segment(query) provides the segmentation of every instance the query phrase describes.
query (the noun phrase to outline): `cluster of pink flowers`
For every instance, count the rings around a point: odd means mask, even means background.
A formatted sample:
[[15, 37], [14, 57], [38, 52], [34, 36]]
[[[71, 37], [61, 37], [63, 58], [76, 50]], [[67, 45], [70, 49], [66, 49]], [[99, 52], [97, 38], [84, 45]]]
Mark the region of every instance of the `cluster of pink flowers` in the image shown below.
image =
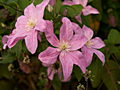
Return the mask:
[[[63, 81], [67, 81], [70, 80], [73, 67], [74, 64], [78, 66], [79, 66], [83, 73], [87, 72], [86, 71], [86, 68], [91, 64], [93, 55], [95, 53], [102, 62], [104, 65], [105, 59], [104, 54], [98, 50], [96, 49], [99, 49], [105, 46], [104, 42], [98, 37], [96, 37], [93, 39], [92, 40], [93, 35], [93, 31], [91, 29], [84, 25], [83, 26], [82, 28], [77, 24], [73, 22], [70, 21], [67, 17], [63, 17], [62, 20], [62, 25], [60, 29], [60, 31], [59, 40], [57, 37], [54, 33], [54, 29], [53, 24], [51, 21], [43, 19], [45, 7], [49, 4], [55, 5], [55, 2], [47, 0], [42, 0], [44, 1], [40, 4], [36, 6], [35, 6], [32, 4], [25, 8], [24, 13], [24, 15], [20, 16], [17, 20], [16, 25], [15, 23], [15, 28], [9, 36], [7, 35], [4, 36], [2, 42], [3, 40], [4, 47], [3, 45], [4, 50], [7, 46], [10, 48], [12, 48], [19, 40], [24, 39], [25, 39], [26, 46], [29, 52], [30, 51], [33, 55], [36, 51], [38, 46], [38, 40], [41, 41], [41, 37], [39, 33], [40, 32], [44, 32], [47, 40], [53, 47], [49, 46], [46, 50], [42, 52], [38, 55], [38, 59], [42, 62], [43, 66], [48, 67], [48, 71], [47, 69], [48, 75], [48, 77], [51, 81], [53, 78], [55, 73], [58, 73], [59, 78]], [[87, 6], [87, 0], [73, 0], [73, 2], [68, 0], [64, 0], [66, 1], [62, 3], [65, 4], [70, 5], [79, 4], [83, 5], [84, 9], [83, 8], [82, 13], [83, 15], [87, 15], [91, 13], [97, 14], [99, 12], [98, 11], [90, 6]]]

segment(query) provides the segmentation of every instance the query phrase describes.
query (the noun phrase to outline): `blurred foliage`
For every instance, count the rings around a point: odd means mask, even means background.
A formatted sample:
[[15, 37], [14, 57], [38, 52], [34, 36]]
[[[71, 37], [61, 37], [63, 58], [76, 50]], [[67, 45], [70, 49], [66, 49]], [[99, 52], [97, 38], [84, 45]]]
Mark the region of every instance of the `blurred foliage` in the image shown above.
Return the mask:
[[[89, 0], [89, 4], [98, 9], [100, 13], [99, 15], [94, 15], [82, 16], [83, 25], [84, 24], [90, 27], [94, 30], [95, 34], [95, 36], [99, 36], [100, 37], [105, 41], [106, 45], [107, 46], [100, 50], [105, 54], [106, 60], [104, 67], [100, 61], [94, 54], [94, 58], [92, 63], [88, 68], [88, 72], [87, 70], [86, 74], [82, 74], [81, 70], [76, 66], [74, 66], [74, 68], [71, 79], [69, 82], [65, 83], [66, 82], [61, 82], [56, 75], [53, 81], [48, 80], [46, 69], [48, 68], [43, 67], [37, 58], [38, 57], [37, 55], [42, 51], [46, 49], [49, 44], [46, 40], [44, 35], [42, 35], [42, 42], [40, 43], [36, 53], [32, 55], [28, 52], [24, 43], [24, 40], [19, 41], [13, 48], [4, 50], [2, 48], [3, 46], [1, 41], [3, 35], [10, 34], [14, 27], [14, 25], [18, 16], [22, 15], [24, 11], [24, 8], [32, 2], [32, 0], [0, 0], [0, 90], [63, 90], [85, 90], [85, 88], [87, 88], [86, 90], [120, 90], [120, 31], [120, 11], [119, 13], [120, 5], [120, 1], [118, 0]], [[57, 0], [56, 4], [53, 8], [53, 12], [49, 12], [46, 7], [44, 18], [50, 20], [54, 21], [54, 26], [55, 32], [58, 36], [61, 23], [60, 21], [63, 16], [65, 16], [63, 11], [67, 8], [68, 12], [67, 18], [68, 17], [73, 21], [77, 23], [81, 26], [81, 24], [74, 19], [74, 15], [75, 16], [80, 13], [82, 9], [82, 5], [77, 5], [69, 6], [65, 5], [63, 6], [61, 0]], [[38, 4], [43, 0], [35, 0], [34, 5]]]

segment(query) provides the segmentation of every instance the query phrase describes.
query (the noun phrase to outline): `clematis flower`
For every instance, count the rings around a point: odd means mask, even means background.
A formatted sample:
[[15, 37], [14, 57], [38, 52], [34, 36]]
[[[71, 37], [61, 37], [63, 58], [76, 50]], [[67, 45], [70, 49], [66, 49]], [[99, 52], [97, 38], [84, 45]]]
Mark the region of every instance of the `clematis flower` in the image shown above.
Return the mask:
[[11, 39], [8, 38], [9, 44], [7, 41], [7, 46], [10, 48], [14, 46], [17, 41], [19, 41], [21, 39], [25, 39], [25, 42], [28, 50], [33, 54], [34, 54], [37, 48], [38, 44], [38, 39], [41, 39], [39, 33], [39, 32], [43, 32], [46, 26], [46, 23], [44, 19], [43, 18], [44, 14], [44, 10], [47, 5], [49, 2], [49, 0], [42, 0], [44, 1], [40, 4], [36, 6], [33, 5], [33, 3], [26, 7], [24, 11], [24, 15], [23, 15], [19, 17], [18, 17], [17, 21], [15, 25], [16, 29], [14, 29], [12, 33], [9, 37], [11, 37]]
[[69, 0], [66, 0], [62, 3], [65, 5], [75, 5], [79, 4], [83, 6], [83, 8], [82, 13], [80, 13], [80, 14], [75, 17], [80, 23], [82, 23], [81, 18], [81, 14], [82, 14], [85, 16], [89, 15], [90, 14], [99, 14], [98, 10], [89, 5], [87, 5], [88, 1], [89, 0], [71, 0], [73, 1]]
[[[93, 55], [95, 53], [102, 62], [104, 65], [105, 59], [105, 57], [103, 53], [96, 49], [98, 49], [103, 48], [105, 45], [103, 41], [98, 37], [96, 37], [92, 39], [93, 35], [93, 31], [89, 28], [84, 25], [82, 29], [87, 39], [87, 42], [81, 49], [85, 59], [87, 62], [87, 66], [89, 66], [91, 64]], [[82, 33], [78, 31], [80, 30], [78, 30], [75, 32], [79, 34], [80, 33]]]
[[[58, 59], [61, 62], [62, 68], [64, 79], [65, 81], [68, 80], [68, 79], [71, 75], [73, 67], [74, 64], [79, 66], [83, 72], [84, 74], [86, 70], [86, 63], [81, 52], [77, 49], [79, 49], [85, 44], [87, 40], [86, 37], [85, 38], [83, 34], [78, 35], [74, 34], [73, 30], [74, 28], [73, 23], [67, 18], [65, 16], [62, 20], [63, 23], [60, 29], [60, 40], [58, 40], [58, 39], [55, 35], [53, 31], [53, 26], [51, 22], [47, 21], [48, 28], [47, 26], [47, 29], [49, 29], [45, 31], [46, 37], [50, 44], [54, 46], [54, 47], [49, 47], [44, 51], [40, 53], [38, 57], [41, 62], [46, 64], [50, 65], [54, 64]], [[54, 48], [55, 46], [57, 48]]]

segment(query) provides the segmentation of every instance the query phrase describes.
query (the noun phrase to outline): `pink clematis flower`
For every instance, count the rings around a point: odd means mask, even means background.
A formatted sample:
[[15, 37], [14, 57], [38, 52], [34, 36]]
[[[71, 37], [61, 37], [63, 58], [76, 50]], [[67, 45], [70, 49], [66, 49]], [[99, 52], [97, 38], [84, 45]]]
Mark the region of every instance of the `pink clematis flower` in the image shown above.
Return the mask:
[[9, 37], [11, 37], [10, 41], [8, 37], [9, 44], [7, 41], [7, 46], [10, 48], [14, 46], [17, 41], [21, 39], [25, 39], [25, 42], [28, 50], [33, 54], [35, 53], [38, 45], [38, 39], [40, 39], [40, 37], [39, 32], [43, 32], [46, 27], [46, 23], [44, 19], [43, 18], [44, 14], [44, 10], [47, 5], [49, 2], [49, 0], [43, 0], [43, 2], [35, 7], [33, 4], [33, 3], [29, 5], [29, 6], [25, 8], [24, 13], [24, 15], [23, 15], [19, 17], [18, 17], [17, 21], [15, 25], [16, 29], [14, 29], [12, 33]]
[[[85, 59], [87, 62], [87, 66], [89, 66], [91, 64], [93, 55], [95, 53], [102, 62], [104, 65], [105, 59], [105, 57], [103, 53], [96, 49], [99, 49], [105, 46], [104, 42], [98, 37], [96, 37], [92, 39], [93, 35], [93, 31], [89, 28], [84, 25], [82, 29], [84, 33], [87, 38], [88, 41], [87, 42], [81, 49]], [[78, 30], [75, 32], [79, 34], [80, 33], [82, 33], [78, 31], [80, 30]]]
[[75, 5], [79, 4], [83, 6], [83, 8], [82, 13], [80, 13], [80, 14], [75, 17], [80, 23], [82, 23], [81, 18], [81, 14], [82, 14], [85, 16], [89, 15], [90, 14], [99, 14], [98, 10], [89, 5], [87, 5], [88, 1], [89, 0], [71, 0], [73, 1], [69, 0], [66, 0], [62, 3], [65, 5]]
[[[52, 23], [48, 21], [47, 23], [48, 27], [47, 26], [48, 30], [45, 31], [46, 37], [50, 44], [54, 46], [55, 47], [57, 48], [49, 47], [44, 51], [40, 53], [38, 57], [42, 63], [44, 63], [50, 65], [54, 64], [58, 59], [61, 63], [63, 72], [64, 79], [65, 81], [68, 80], [68, 79], [71, 75], [73, 67], [74, 64], [79, 66], [83, 72], [84, 74], [86, 70], [86, 63], [81, 52], [77, 49], [80, 49], [85, 44], [87, 40], [85, 36], [82, 33], [79, 35], [74, 34], [73, 29], [74, 29], [74, 25], [73, 24], [68, 18], [64, 17], [62, 20], [63, 23], [60, 29], [60, 39], [59, 41], [53, 32], [53, 27]], [[58, 58], [59, 56], [59, 60]]]

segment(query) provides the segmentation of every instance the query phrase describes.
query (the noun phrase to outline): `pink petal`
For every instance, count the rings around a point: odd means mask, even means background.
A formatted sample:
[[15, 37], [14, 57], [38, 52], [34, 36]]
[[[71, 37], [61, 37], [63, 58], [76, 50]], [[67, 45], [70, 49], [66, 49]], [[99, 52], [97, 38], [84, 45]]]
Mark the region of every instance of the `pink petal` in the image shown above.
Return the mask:
[[71, 51], [73, 52], [69, 52], [69, 56], [72, 60], [74, 64], [78, 65], [81, 69], [84, 74], [86, 71], [86, 64], [87, 64], [81, 52], [79, 51]]
[[10, 38], [9, 37], [7, 44], [8, 42], [8, 47], [11, 48], [20, 40], [25, 38], [28, 34], [29, 33], [25, 30], [14, 29], [11, 35], [9, 36]]
[[85, 7], [82, 11], [84, 16], [86, 16], [90, 14], [99, 14], [98, 10], [88, 5], [89, 6]]
[[41, 62], [46, 64], [50, 65], [55, 63], [59, 54], [59, 52], [56, 48], [48, 47], [45, 51], [41, 52], [38, 57]]
[[73, 68], [73, 62], [70, 55], [66, 52], [61, 52], [59, 59], [60, 58], [61, 65], [62, 63], [62, 67], [64, 78], [64, 80], [68, 80], [68, 79], [71, 75]]
[[95, 49], [92, 49], [92, 50], [98, 57], [102, 62], [104, 65], [105, 61], [105, 57], [103, 53]]
[[21, 16], [17, 18], [17, 23], [16, 21], [15, 27], [22, 30], [23, 29], [25, 29], [27, 22], [28, 19], [24, 16]]
[[44, 29], [45, 31], [47, 24], [46, 26], [46, 21], [42, 19], [38, 20], [38, 21], [34, 29], [40, 31], [40, 32], [44, 32]]
[[85, 65], [88, 66], [91, 64], [93, 55], [93, 51], [89, 48], [88, 48], [85, 46], [81, 49], [84, 56], [84, 60], [85, 59], [87, 64]]
[[54, 35], [53, 27], [53, 23], [49, 21], [45, 21], [47, 22], [47, 30], [46, 28], [45, 33], [46, 37], [50, 44], [56, 47], [60, 46], [59, 45], [59, 41], [55, 34]]
[[78, 22], [82, 24], [81, 14], [80, 14], [76, 16], [75, 17], [75, 18]]
[[67, 0], [65, 0], [63, 3], [63, 5], [74, 5], [75, 3], [71, 1]]
[[85, 36], [86, 36], [89, 41], [93, 36], [93, 31], [91, 29], [84, 25], [82, 28], [83, 31]]
[[70, 46], [70, 50], [76, 50], [81, 48], [82, 46], [83, 48], [83, 44], [84, 46], [87, 41], [88, 41], [87, 38], [83, 35], [74, 35], [70, 42], [71, 48]]
[[72, 1], [76, 4], [81, 4], [84, 8], [87, 4], [88, 0], [74, 0]]
[[50, 0], [49, 4], [53, 6], [55, 5], [56, 1], [57, 0]]
[[43, 18], [44, 14], [45, 7], [47, 6], [50, 0], [43, 0], [41, 4], [40, 2], [40, 4], [36, 6], [38, 17], [39, 18]]
[[38, 45], [38, 43], [37, 36], [38, 32], [33, 30], [29, 33], [30, 34], [25, 37], [25, 42], [28, 50], [33, 54], [35, 53]]
[[37, 13], [36, 8], [33, 4], [34, 3], [31, 4], [25, 8], [24, 13], [24, 15], [28, 18], [36, 18], [37, 14], [36, 11]]
[[91, 46], [91, 48], [94, 48], [99, 49], [105, 46], [105, 44], [99, 37], [95, 37], [95, 38], [91, 40], [90, 39], [91, 43], [93, 43]]
[[72, 23], [73, 25], [73, 29], [75, 33], [75, 34], [82, 35], [83, 34], [83, 30], [82, 29], [78, 24], [74, 23]]
[[65, 40], [63, 41], [68, 41], [72, 38], [73, 34], [73, 26], [71, 21], [66, 17], [62, 18], [62, 21], [63, 23], [60, 29], [60, 41]]
[[24, 13], [24, 15], [28, 18], [35, 18], [37, 15], [36, 11], [37, 13], [36, 8], [33, 4], [34, 3], [31, 4], [25, 8]]
[[51, 65], [50, 68], [49, 66], [47, 70], [48, 78], [51, 80], [53, 80], [54, 74], [56, 73], [54, 69], [53, 69]]
[[2, 39], [3, 47], [3, 49], [6, 49], [7, 45], [7, 44], [9, 37], [8, 35], [4, 35]]

